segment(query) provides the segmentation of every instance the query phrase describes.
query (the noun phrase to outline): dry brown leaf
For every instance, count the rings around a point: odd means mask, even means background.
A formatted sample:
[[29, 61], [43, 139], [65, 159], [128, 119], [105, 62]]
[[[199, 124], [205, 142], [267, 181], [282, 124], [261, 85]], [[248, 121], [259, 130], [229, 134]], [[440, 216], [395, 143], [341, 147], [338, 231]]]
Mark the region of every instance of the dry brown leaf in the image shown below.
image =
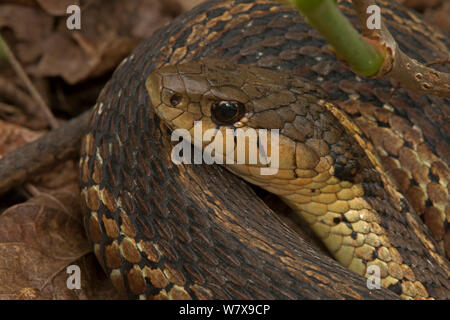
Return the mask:
[[[102, 298], [95, 293], [98, 287], [104, 295], [111, 298], [118, 297], [98, 268], [92, 257], [88, 258], [84, 256], [91, 251], [84, 232], [79, 204], [78, 187], [75, 183], [62, 190], [35, 197], [24, 203], [11, 207], [0, 216], [0, 284], [0, 299], [65, 299], [88, 298]], [[81, 269], [82, 286], [80, 290], [71, 290], [67, 288], [66, 282], [69, 275], [66, 272], [66, 267], [76, 263]]]
[[0, 5], [0, 28], [7, 28], [13, 31], [14, 36], [17, 41], [14, 45], [14, 49], [17, 54], [20, 61], [26, 63], [33, 61], [41, 55], [43, 47], [42, 48], [43, 41], [51, 32], [53, 25], [54, 19], [50, 16], [38, 8], [16, 5]]
[[33, 131], [23, 127], [0, 120], [0, 158], [9, 152], [38, 138], [45, 133], [42, 131]]
[[[108, 75], [120, 62], [141, 40], [150, 36], [154, 31], [191, 6], [199, 1], [190, 2], [175, 0], [137, 0], [121, 1], [99, 0], [94, 1], [56, 0], [32, 0], [14, 1], [0, 0], [0, 27], [3, 35], [25, 69], [32, 77], [34, 84], [43, 83], [43, 87], [38, 87], [39, 91], [53, 110], [61, 110], [68, 114], [76, 114], [81, 107], [87, 107], [95, 102], [95, 98], [106, 80]], [[81, 30], [68, 30], [66, 24], [67, 15], [65, 11], [68, 4], [81, 4]], [[0, 92], [0, 100], [22, 108], [29, 114], [33, 114], [33, 102], [21, 103], [9, 100]], [[35, 117], [40, 118], [38, 113]]]
[[18, 5], [0, 5], [0, 27], [7, 27], [13, 30], [17, 39], [29, 41], [41, 39], [50, 33], [52, 28], [53, 18], [49, 16], [44, 12], [38, 8]]
[[90, 77], [94, 77], [111, 69], [125, 56], [133, 49], [137, 42], [124, 38], [116, 38], [109, 40], [99, 40], [97, 43], [93, 42], [91, 47], [87, 48], [86, 43], [89, 41], [81, 34], [76, 34], [71, 37], [65, 32], [55, 32], [49, 37], [45, 43], [46, 48], [38, 66], [27, 69], [36, 76], [42, 77], [53, 76], [60, 76], [70, 84], [75, 84]]
[[159, 2], [147, 0], [131, 0], [126, 2], [105, 0], [99, 0], [85, 7], [81, 13], [81, 30], [71, 31], [67, 29], [65, 17], [60, 19], [58, 27], [51, 36], [46, 39], [44, 53], [38, 64], [30, 67], [26, 70], [38, 77], [60, 76], [68, 83], [75, 84], [87, 79], [101, 75], [111, 70], [139, 43], [141, 39], [150, 36], [154, 30], [171, 19], [162, 13], [162, 7]]
[[27, 72], [37, 77], [51, 77], [60, 76], [68, 83], [75, 84], [87, 79], [92, 78], [110, 71], [144, 38], [148, 37], [159, 27], [173, 18], [161, 2], [152, 0], [140, 0], [120, 1], [100, 0], [91, 2], [83, 7], [85, 3], [81, 3], [81, 30], [68, 30], [66, 24], [67, 15], [66, 11], [68, 4], [79, 4], [79, 1], [53, 0], [36, 0], [40, 7], [35, 7], [16, 5], [0, 5], [0, 27], [5, 27], [11, 29], [13, 33], [13, 48], [17, 53], [20, 61], [25, 64]]

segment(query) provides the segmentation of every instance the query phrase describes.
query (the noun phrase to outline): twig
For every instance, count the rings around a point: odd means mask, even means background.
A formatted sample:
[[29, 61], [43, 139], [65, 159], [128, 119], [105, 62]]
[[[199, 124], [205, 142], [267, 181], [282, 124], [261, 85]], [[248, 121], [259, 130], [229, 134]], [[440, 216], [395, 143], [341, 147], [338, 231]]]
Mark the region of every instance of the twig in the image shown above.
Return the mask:
[[25, 191], [27, 191], [31, 196], [32, 197], [36, 197], [40, 195], [41, 193], [41, 191], [32, 184], [30, 183], [25, 183], [23, 187], [24, 187]]
[[33, 98], [34, 98], [40, 108], [44, 114], [47, 121], [52, 128], [57, 128], [59, 125], [57, 120], [52, 113], [50, 109], [34, 86], [26, 73], [12, 52], [7, 44], [4, 40], [0, 34], [0, 46], [8, 59], [11, 65], [22, 80]]
[[39, 118], [39, 119], [43, 118], [36, 111], [36, 103], [27, 93], [22, 90], [12, 82], [0, 76], [0, 95], [7, 100], [11, 101], [16, 105], [22, 107], [26, 113], [30, 114]]
[[66, 159], [79, 153], [79, 143], [81, 138], [85, 131], [88, 122], [90, 111], [87, 111], [79, 116], [65, 123], [60, 127], [51, 131], [38, 139], [9, 153], [0, 159], [0, 194], [4, 193], [12, 188], [22, 184], [34, 175], [41, 172], [50, 167], [55, 163]]
[[376, 4], [375, 0], [357, 0], [353, 1], [363, 32], [362, 38], [340, 11], [333, 0], [280, 0], [294, 5], [306, 17], [308, 22], [322, 34], [332, 46], [338, 56], [342, 58], [349, 64], [353, 71], [364, 76], [371, 76], [377, 78], [385, 77], [395, 80], [403, 87], [418, 93], [433, 94], [439, 96], [450, 98], [450, 74], [438, 71], [428, 67], [411, 58], [401, 51], [382, 19], [380, 29], [369, 29], [366, 22], [369, 17], [368, 7]]
[[368, 16], [367, 10], [368, 6], [377, 4], [374, 0], [353, 0], [354, 5], [365, 37], [373, 41], [378, 46], [385, 48], [387, 54], [383, 66], [379, 71], [377, 77], [385, 76], [398, 81], [402, 86], [418, 93], [432, 94], [445, 97], [450, 99], [450, 74], [438, 71], [428, 67], [411, 58], [401, 51], [395, 40], [384, 23], [383, 19], [381, 19], [381, 29], [368, 29], [366, 23]]

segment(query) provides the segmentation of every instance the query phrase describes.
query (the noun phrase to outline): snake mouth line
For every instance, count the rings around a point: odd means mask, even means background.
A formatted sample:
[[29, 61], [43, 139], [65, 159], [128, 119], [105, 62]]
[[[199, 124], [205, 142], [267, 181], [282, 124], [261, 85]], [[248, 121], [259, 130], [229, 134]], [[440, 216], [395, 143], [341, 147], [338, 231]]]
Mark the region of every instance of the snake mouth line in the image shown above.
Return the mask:
[[[278, 173], [279, 167], [279, 129], [273, 129], [269, 130], [263, 129], [254, 129], [250, 128], [245, 131], [240, 128], [235, 129], [231, 128], [226, 128], [225, 130], [215, 129], [202, 130], [202, 121], [195, 121], [193, 130], [181, 129], [176, 129], [172, 131], [171, 138], [171, 142], [180, 141], [172, 148], [171, 155], [172, 162], [176, 164], [201, 164], [252, 165], [259, 168], [261, 175], [274, 175]], [[195, 147], [192, 157], [191, 144]], [[193, 136], [190, 135], [190, 131], [193, 131]]]

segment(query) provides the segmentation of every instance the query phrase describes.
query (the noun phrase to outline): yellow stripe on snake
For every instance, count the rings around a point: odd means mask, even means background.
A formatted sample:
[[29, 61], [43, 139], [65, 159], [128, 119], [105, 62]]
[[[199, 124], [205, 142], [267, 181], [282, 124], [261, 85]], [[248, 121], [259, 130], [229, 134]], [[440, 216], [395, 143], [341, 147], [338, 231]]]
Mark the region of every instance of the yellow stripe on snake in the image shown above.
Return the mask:
[[[82, 194], [86, 208], [86, 228], [97, 256], [117, 287], [140, 298], [276, 298], [299, 298], [291, 291], [294, 282], [286, 275], [295, 271], [292, 254], [279, 243], [269, 244], [264, 236], [255, 233], [244, 216], [249, 209], [241, 204], [236, 214], [224, 205], [234, 206], [236, 195], [216, 175], [214, 167], [207, 173], [191, 174], [190, 170], [204, 170], [178, 166], [170, 162], [169, 134], [164, 127], [187, 130], [194, 136], [194, 121], [201, 121], [203, 135], [209, 128], [226, 135], [226, 129], [279, 129], [279, 166], [275, 175], [261, 175], [262, 164], [225, 164], [227, 169], [245, 180], [279, 196], [318, 236], [335, 259], [345, 267], [362, 276], [370, 276], [374, 265], [379, 271], [382, 285], [406, 299], [450, 298], [450, 269], [448, 260], [440, 255], [446, 246], [444, 236], [448, 223], [448, 167], [446, 158], [448, 147], [439, 137], [448, 137], [448, 124], [445, 119], [448, 100], [411, 94], [401, 89], [393, 94], [389, 83], [381, 80], [366, 80], [356, 77], [326, 53], [325, 44], [290, 8], [261, 0], [256, 1], [211, 1], [178, 20], [140, 47], [122, 63], [100, 97], [92, 117], [89, 132], [84, 139], [80, 163]], [[384, 8], [382, 13], [394, 23], [408, 21], [397, 33], [401, 35], [408, 29], [417, 30], [421, 20], [409, 20], [398, 7], [391, 10]], [[247, 266], [253, 254], [235, 244], [253, 245], [266, 253], [260, 264], [264, 272], [255, 276]], [[437, 32], [430, 41], [436, 52], [448, 52]], [[419, 218], [417, 211], [428, 221], [437, 243]], [[264, 280], [270, 282], [270, 293], [265, 293]], [[287, 288], [273, 288], [273, 282], [283, 285], [288, 282]], [[342, 2], [340, 7], [349, 14], [348, 3]], [[423, 103], [423, 111], [417, 108], [413, 99]], [[273, 271], [278, 267], [287, 270], [285, 275]], [[422, 32], [432, 34], [430, 27], [423, 25]], [[417, 41], [400, 39], [401, 46]], [[233, 148], [232, 157], [235, 161], [240, 154]], [[324, 280], [320, 286], [334, 286], [330, 281]], [[196, 147], [203, 147], [214, 141], [203, 141]], [[268, 221], [261, 218], [255, 224], [273, 223]], [[217, 56], [234, 62], [208, 58]], [[198, 200], [210, 205], [191, 204]], [[245, 160], [250, 158], [247, 144]], [[153, 109], [164, 123], [154, 117]], [[347, 293], [349, 297], [357, 297], [357, 293]], [[318, 81], [300, 77], [298, 73]], [[436, 115], [444, 111], [444, 119]], [[322, 266], [311, 272], [321, 272]], [[255, 286], [259, 276], [263, 281]], [[230, 242], [228, 235], [238, 242]], [[171, 177], [176, 172], [181, 178]]]

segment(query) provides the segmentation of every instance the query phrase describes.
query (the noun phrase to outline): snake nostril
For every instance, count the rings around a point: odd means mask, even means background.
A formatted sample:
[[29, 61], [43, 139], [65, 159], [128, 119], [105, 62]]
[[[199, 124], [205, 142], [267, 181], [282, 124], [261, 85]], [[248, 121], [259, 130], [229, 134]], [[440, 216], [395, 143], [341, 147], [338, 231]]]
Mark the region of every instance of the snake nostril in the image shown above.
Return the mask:
[[170, 101], [171, 105], [175, 107], [176, 106], [181, 103], [182, 99], [181, 95], [177, 94], [173, 94], [170, 99]]

